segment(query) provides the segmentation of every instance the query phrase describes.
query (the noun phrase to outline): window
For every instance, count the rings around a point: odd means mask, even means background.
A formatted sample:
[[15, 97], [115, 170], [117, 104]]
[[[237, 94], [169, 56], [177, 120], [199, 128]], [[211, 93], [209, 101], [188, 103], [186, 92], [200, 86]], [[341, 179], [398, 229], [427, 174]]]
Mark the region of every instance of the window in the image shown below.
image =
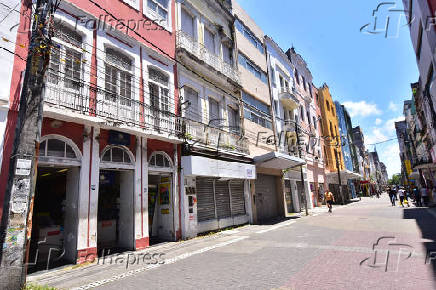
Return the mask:
[[233, 52], [232, 48], [228, 47], [226, 44], [222, 44], [223, 55], [223, 59], [225, 63], [232, 65], [233, 63]]
[[131, 106], [131, 101], [133, 93], [132, 88], [132, 63], [130, 59], [124, 55], [115, 50], [111, 48], [106, 48], [105, 79], [105, 86], [106, 92], [105, 99], [115, 102], [119, 99], [121, 105]]
[[277, 117], [280, 117], [279, 105], [277, 100], [274, 100], [274, 106]]
[[60, 27], [55, 30], [55, 34], [53, 40], [55, 43], [55, 48], [52, 49], [52, 53], [50, 58], [49, 69], [47, 75], [47, 82], [56, 86], [71, 89], [76, 91], [80, 89], [82, 76], [82, 36], [72, 29], [66, 26], [61, 24]]
[[185, 101], [188, 102], [187, 107], [187, 111], [186, 109], [185, 115], [188, 119], [196, 121], [200, 121], [201, 117], [198, 112], [200, 111], [199, 108], [199, 99], [198, 92], [189, 87], [185, 87], [184, 89], [184, 93]]
[[276, 87], [276, 80], [275, 71], [273, 67], [270, 68], [271, 74], [271, 79], [273, 87]]
[[304, 118], [304, 107], [302, 106], [300, 106], [300, 111], [301, 121], [305, 121]]
[[295, 78], [298, 84], [300, 84], [299, 74], [297, 70], [295, 68]]
[[250, 95], [249, 95], [244, 92], [242, 94], [244, 105], [244, 117], [249, 120], [258, 124], [266, 128], [272, 129], [272, 118], [270, 112], [270, 107], [261, 102]]
[[327, 99], [326, 101], [326, 105], [327, 111], [330, 111], [330, 105]]
[[242, 34], [263, 54], [264, 54], [264, 50], [262, 42], [255, 37], [253, 33], [238, 20], [235, 21], [235, 26], [241, 33]]
[[228, 113], [229, 127], [229, 131], [233, 133], [239, 134], [240, 130], [239, 126], [240, 120], [239, 115], [239, 111], [232, 108], [233, 107], [228, 106]]
[[307, 90], [305, 77], [303, 76], [302, 75], [303, 86], [304, 90]]
[[416, 55], [418, 60], [420, 59], [422, 46], [422, 40], [423, 30], [422, 23], [420, 20], [419, 25], [419, 29], [417, 42]]
[[267, 79], [266, 74], [243, 55], [240, 53], [239, 52], [239, 57], [238, 59], [240, 64], [254, 75], [259, 79], [266, 84], [267, 84]]
[[166, 25], [168, 24], [168, 13], [169, 1], [167, 0], [147, 0], [147, 11], [157, 20], [158, 20]]
[[308, 87], [311, 99], [313, 99], [312, 91], [312, 87], [309, 83], [308, 86]]
[[153, 167], [166, 168], [172, 168], [172, 163], [170, 159], [168, 158], [166, 154], [161, 153], [157, 152], [159, 153], [153, 153], [149, 161], [149, 166]]
[[183, 32], [189, 35], [193, 39], [195, 38], [194, 29], [194, 19], [186, 10], [182, 8], [181, 11], [181, 28]]
[[327, 158], [328, 155], [327, 154], [326, 147], [324, 147], [324, 156], [325, 156], [324, 160], [326, 165], [328, 165], [329, 161], [328, 163], [328, 156]]
[[148, 71], [149, 75], [149, 80], [148, 85], [149, 83], [150, 102], [151, 108], [154, 109], [154, 113], [159, 112], [159, 111], [168, 114], [170, 111], [169, 85], [169, 77], [164, 73], [157, 69], [153, 67], [149, 67]]
[[102, 161], [109, 162], [119, 163], [130, 164], [134, 164], [126, 151], [126, 150], [121, 147], [119, 147], [113, 146], [106, 150], [104, 154], [103, 153]]
[[208, 51], [215, 54], [215, 36], [209, 29], [205, 28], [204, 31], [204, 45]]
[[307, 116], [307, 120], [310, 125], [311, 123], [310, 112], [308, 111], [306, 111]]
[[209, 97], [209, 125], [217, 127], [221, 122], [220, 117], [219, 107], [219, 103], [215, 100], [214, 99]]
[[279, 83], [282, 90], [283, 90], [284, 86], [284, 80], [282, 76], [280, 74], [279, 76]]
[[314, 128], [317, 129], [317, 122], [315, 116], [313, 116], [313, 120]]
[[72, 147], [70, 145], [63, 141], [58, 139], [48, 139], [40, 143], [40, 149], [39, 156], [42, 157], [55, 157], [71, 159], [78, 159], [78, 158]]

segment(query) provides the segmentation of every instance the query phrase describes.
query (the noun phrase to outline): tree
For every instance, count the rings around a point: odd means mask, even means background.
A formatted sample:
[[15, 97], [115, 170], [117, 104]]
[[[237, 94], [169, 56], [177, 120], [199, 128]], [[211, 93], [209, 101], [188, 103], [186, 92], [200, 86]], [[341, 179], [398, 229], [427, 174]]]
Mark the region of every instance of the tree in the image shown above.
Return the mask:
[[391, 185], [400, 185], [401, 183], [401, 174], [394, 174], [391, 179], [388, 180], [388, 184]]

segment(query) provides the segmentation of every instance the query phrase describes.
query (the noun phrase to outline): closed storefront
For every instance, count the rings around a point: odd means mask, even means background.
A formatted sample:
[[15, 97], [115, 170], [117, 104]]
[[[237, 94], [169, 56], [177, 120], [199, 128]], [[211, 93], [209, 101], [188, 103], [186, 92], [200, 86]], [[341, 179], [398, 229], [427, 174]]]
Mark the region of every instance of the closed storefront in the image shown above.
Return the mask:
[[197, 178], [196, 182], [197, 194], [197, 212], [198, 222], [206, 221], [208, 220], [215, 219], [215, 201], [213, 184], [214, 180], [210, 178]]
[[182, 156], [182, 162], [184, 185], [183, 212], [184, 220], [182, 220], [183, 231], [181, 235], [185, 238], [194, 237], [200, 233], [226, 228], [232, 226], [244, 224], [250, 221], [251, 208], [249, 179], [255, 179], [256, 173], [255, 166], [247, 163], [231, 162], [199, 156]]
[[304, 200], [304, 184], [300, 181], [296, 181], [297, 185], [298, 197], [300, 201], [300, 210], [304, 210], [305, 209]]
[[278, 210], [277, 192], [276, 187], [275, 176], [259, 174], [257, 177], [255, 184], [255, 197], [256, 195], [255, 201], [256, 205], [258, 222], [262, 222], [270, 220], [278, 216], [279, 215]]
[[244, 180], [232, 180], [220, 181], [219, 179], [196, 177], [197, 205], [197, 218], [199, 223], [214, 220], [223, 220], [237, 216], [246, 214], [244, 192]]

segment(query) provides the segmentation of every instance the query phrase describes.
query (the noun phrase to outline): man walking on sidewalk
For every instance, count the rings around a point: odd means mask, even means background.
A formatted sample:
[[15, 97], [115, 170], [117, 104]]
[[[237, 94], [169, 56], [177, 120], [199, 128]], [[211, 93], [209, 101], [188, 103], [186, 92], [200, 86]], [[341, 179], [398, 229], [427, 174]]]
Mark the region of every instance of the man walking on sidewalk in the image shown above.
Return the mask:
[[325, 195], [325, 197], [326, 203], [329, 209], [328, 212], [331, 213], [332, 213], [332, 205], [335, 200], [334, 201], [334, 196], [330, 191], [326, 190]]

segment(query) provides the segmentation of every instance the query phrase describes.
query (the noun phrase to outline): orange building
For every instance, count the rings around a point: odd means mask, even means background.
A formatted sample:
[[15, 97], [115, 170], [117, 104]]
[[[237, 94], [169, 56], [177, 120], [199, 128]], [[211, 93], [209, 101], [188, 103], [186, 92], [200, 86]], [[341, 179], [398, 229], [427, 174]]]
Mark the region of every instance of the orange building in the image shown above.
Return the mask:
[[339, 166], [341, 171], [345, 169], [339, 136], [338, 121], [334, 102], [329, 91], [329, 87], [324, 82], [323, 86], [318, 89], [318, 98], [317, 100], [319, 108], [321, 112], [321, 125], [322, 135], [324, 138], [324, 157], [325, 167], [327, 172], [334, 172], [338, 170], [336, 155], [339, 159]]

